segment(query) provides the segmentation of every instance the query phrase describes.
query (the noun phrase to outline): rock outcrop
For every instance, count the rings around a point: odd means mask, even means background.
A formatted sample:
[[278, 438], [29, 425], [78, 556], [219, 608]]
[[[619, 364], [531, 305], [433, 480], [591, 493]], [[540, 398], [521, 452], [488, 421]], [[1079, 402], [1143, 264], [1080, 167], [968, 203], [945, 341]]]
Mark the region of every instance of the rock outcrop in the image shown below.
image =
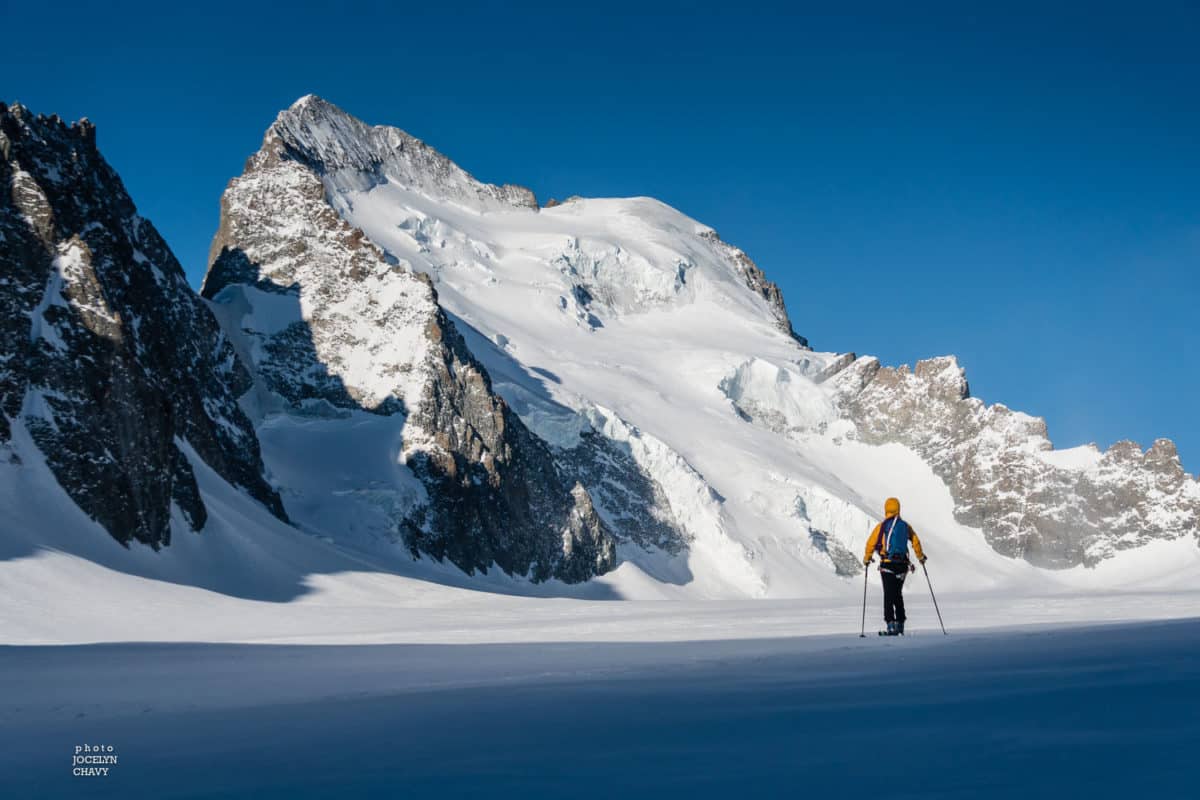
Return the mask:
[[1120, 550], [1137, 547], [1154, 540], [1200, 535], [1200, 483], [1185, 474], [1173, 443], [1162, 438], [1145, 451], [1133, 442], [1118, 442], [1103, 453], [1093, 447], [1056, 452], [1048, 438], [1044, 420], [971, 397], [965, 375], [953, 356], [918, 362], [914, 369], [883, 367], [875, 358], [839, 359], [822, 379], [832, 388], [841, 413], [854, 423], [857, 439], [870, 444], [897, 442], [913, 448], [950, 487], [958, 521], [981, 529], [991, 545], [1001, 553], [1052, 568], [1094, 564]]
[[323, 177], [339, 182], [342, 187], [352, 186], [363, 189], [383, 180], [400, 181], [432, 198], [462, 202], [483, 209], [512, 208], [537, 210], [538, 204], [533, 192], [525, 187], [509, 184], [495, 185], [479, 182], [445, 156], [418, 139], [397, 128], [386, 126], [369, 126], [315, 95], [308, 95], [297, 101], [275, 121], [271, 133], [287, 151], [290, 157], [300, 161]]
[[15, 459], [14, 425], [26, 429], [61, 485], [77, 504], [124, 544], [134, 540], [156, 547], [170, 543], [173, 506], [193, 529], [202, 529], [208, 515], [189, 460], [189, 449], [229, 482], [245, 490], [281, 518], [285, 517], [278, 495], [264, 480], [258, 442], [251, 424], [236, 402], [251, 380], [210, 311], [189, 287], [179, 264], [153, 226], [138, 214], [122, 183], [98, 151], [94, 127], [86, 120], [69, 126], [56, 117], [33, 116], [25, 107], [0, 105], [0, 412], [0, 451]]
[[703, 230], [699, 235], [713, 246], [735, 269], [745, 282], [746, 286], [766, 300], [779, 330], [792, 337], [802, 346], [807, 348], [809, 344], [808, 339], [795, 332], [785, 306], [781, 290], [777, 284], [767, 279], [765, 274], [744, 251], [723, 241], [713, 229]]

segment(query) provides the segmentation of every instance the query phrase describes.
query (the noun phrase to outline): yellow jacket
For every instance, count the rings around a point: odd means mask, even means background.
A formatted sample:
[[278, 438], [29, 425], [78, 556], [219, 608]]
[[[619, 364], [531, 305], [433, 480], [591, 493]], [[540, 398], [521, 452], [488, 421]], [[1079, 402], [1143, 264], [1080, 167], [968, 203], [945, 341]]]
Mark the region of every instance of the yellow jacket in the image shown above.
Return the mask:
[[[893, 518], [897, 514], [889, 514], [882, 523], [877, 524], [868, 538], [863, 559], [864, 563], [871, 561], [879, 544], [884, 522]], [[910, 533], [912, 547], [919, 561], [924, 559], [922, 547], [918, 536], [914, 528], [907, 522]], [[885, 562], [889, 560], [881, 552], [881, 560]]]

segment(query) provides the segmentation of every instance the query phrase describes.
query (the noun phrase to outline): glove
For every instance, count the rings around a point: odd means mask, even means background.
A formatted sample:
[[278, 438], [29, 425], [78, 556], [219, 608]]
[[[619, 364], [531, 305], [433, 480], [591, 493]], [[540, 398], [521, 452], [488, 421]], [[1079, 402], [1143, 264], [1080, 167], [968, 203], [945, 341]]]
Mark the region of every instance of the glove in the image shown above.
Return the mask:
[[919, 561], [923, 566], [928, 558], [926, 556], [922, 556], [919, 560]]
[[872, 564], [873, 560], [872, 558], [867, 558], [869, 559], [864, 559], [863, 563], [865, 567], [869, 567]]

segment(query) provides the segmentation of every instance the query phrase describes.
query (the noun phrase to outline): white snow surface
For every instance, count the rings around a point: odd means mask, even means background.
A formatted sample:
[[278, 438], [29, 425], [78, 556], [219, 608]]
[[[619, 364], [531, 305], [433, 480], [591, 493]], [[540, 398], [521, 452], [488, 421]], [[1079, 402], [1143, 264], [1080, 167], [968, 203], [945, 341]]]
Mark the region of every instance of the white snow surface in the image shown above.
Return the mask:
[[1090, 444], [1071, 448], [1056, 450], [1037, 450], [1037, 456], [1050, 465], [1061, 468], [1082, 471], [1094, 468], [1102, 461], [1103, 454], [1095, 444]]

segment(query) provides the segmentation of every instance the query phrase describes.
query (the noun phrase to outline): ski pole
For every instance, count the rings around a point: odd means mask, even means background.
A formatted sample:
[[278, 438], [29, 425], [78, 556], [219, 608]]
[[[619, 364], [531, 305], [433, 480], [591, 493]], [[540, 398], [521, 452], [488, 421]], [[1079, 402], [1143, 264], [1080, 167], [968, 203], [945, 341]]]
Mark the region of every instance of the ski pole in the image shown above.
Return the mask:
[[948, 635], [944, 626], [940, 613], [934, 592], [933, 591], [931, 582], [929, 578], [927, 569], [923, 561], [922, 563], [922, 569], [925, 575], [927, 582], [939, 621], [941, 627], [944, 635]]
[[864, 585], [863, 600], [862, 623], [862, 628], [860, 634], [860, 638], [865, 638], [865, 620], [866, 606], [867, 588], [869, 573], [869, 563], [864, 566]]

